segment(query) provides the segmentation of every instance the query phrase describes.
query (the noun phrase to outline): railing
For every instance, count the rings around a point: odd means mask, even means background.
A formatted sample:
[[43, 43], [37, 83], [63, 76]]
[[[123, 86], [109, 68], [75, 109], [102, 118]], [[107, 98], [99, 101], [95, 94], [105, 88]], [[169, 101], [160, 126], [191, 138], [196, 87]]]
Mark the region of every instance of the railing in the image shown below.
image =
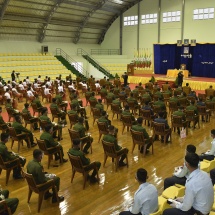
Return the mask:
[[65, 59], [73, 66], [72, 64], [74, 64], [77, 66], [75, 67], [76, 69], [77, 70], [86, 77], [90, 76], [89, 75], [87, 71], [88, 70], [86, 70], [75, 60], [60, 48], [56, 48], [56, 56], [61, 56]]
[[119, 55], [120, 51], [119, 53], [119, 49], [91, 49], [91, 55]]
[[[101, 67], [99, 62], [90, 55], [84, 50], [82, 48], [78, 48], [77, 51], [77, 55], [82, 55], [89, 56], [89, 58], [90, 58], [98, 65], [94, 65], [96, 69], [98, 69], [100, 72], [100, 68], [103, 69], [103, 67]], [[106, 71], [110, 74], [111, 74], [110, 71], [105, 68]]]

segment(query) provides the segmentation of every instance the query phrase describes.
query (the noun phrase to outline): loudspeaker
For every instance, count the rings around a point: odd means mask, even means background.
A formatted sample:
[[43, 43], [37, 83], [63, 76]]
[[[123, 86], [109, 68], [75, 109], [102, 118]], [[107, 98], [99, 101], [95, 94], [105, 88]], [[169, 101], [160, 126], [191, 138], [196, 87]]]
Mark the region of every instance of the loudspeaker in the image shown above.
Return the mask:
[[48, 46], [41, 46], [42, 52], [43, 53], [48, 53]]

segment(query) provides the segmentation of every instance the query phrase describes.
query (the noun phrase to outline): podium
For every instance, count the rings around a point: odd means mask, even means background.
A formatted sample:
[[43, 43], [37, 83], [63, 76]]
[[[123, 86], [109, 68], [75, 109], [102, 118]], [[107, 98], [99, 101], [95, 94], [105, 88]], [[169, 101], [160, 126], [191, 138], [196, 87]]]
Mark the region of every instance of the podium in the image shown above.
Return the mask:
[[135, 65], [133, 64], [127, 64], [127, 73], [129, 76], [133, 76], [134, 75], [134, 71]]

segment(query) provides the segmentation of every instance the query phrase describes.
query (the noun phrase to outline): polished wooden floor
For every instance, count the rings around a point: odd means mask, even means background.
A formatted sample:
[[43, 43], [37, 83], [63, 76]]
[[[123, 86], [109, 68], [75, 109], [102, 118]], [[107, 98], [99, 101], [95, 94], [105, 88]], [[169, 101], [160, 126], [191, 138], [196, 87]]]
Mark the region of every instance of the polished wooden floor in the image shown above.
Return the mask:
[[[141, 167], [147, 169], [149, 176], [149, 182], [154, 184], [157, 188], [160, 195], [163, 189], [163, 181], [165, 177], [171, 176], [175, 166], [182, 165], [186, 146], [188, 144], [194, 144], [197, 148], [197, 153], [201, 153], [210, 148], [211, 137], [210, 136], [210, 130], [214, 128], [215, 116], [212, 116], [210, 122], [200, 124], [201, 129], [190, 129], [187, 138], [182, 140], [176, 132], [172, 134], [173, 139], [172, 144], [164, 144], [159, 141], [154, 142], [154, 154], [149, 154], [145, 157], [138, 153], [137, 147], [134, 151], [131, 155], [132, 141], [131, 134], [125, 130], [122, 135], [122, 122], [114, 118], [112, 122], [119, 130], [118, 138], [119, 144], [129, 149], [128, 160], [129, 158], [129, 167], [122, 167], [116, 172], [110, 158], [108, 159], [105, 167], [103, 167], [103, 150], [101, 142], [98, 144], [98, 133], [97, 124], [93, 125], [92, 121], [92, 117], [89, 112], [90, 109], [88, 105], [86, 108], [89, 118], [90, 131], [94, 139], [93, 146], [93, 153], [88, 155], [91, 161], [97, 160], [101, 162], [102, 166], [99, 172], [100, 180], [100, 184], [90, 184], [87, 182], [85, 190], [83, 190], [83, 178], [81, 174], [76, 173], [73, 183], [71, 183], [71, 164], [68, 162], [57, 167], [50, 167], [49, 171], [47, 168], [47, 157], [44, 156], [42, 163], [46, 171], [53, 173], [59, 176], [61, 180], [60, 190], [59, 194], [65, 196], [65, 201], [59, 204], [52, 204], [50, 200], [43, 200], [40, 214], [53, 214], [57, 215], [61, 214], [84, 215], [115, 215], [129, 206], [132, 202], [134, 193], [138, 187], [138, 184], [135, 180], [135, 173], [137, 169]], [[28, 189], [27, 184], [24, 180], [14, 180], [11, 175], [8, 186], [5, 186], [5, 171], [1, 171], [0, 182], [3, 188], [10, 190], [10, 196], [19, 198], [19, 205], [15, 214], [37, 214], [37, 205], [38, 195], [33, 193], [29, 205], [27, 202]], [[68, 126], [63, 129], [63, 139], [61, 143], [64, 149], [65, 154], [71, 146], [68, 130]], [[20, 151], [20, 155], [26, 157], [27, 162], [32, 159], [32, 153], [33, 149], [28, 149], [25, 144]], [[39, 137], [41, 132], [35, 131], [33, 136]], [[19, 110], [23, 109], [23, 103], [19, 103]], [[13, 151], [18, 152], [16, 143], [13, 148]], [[146, 126], [147, 131], [152, 134], [150, 127]], [[109, 109], [109, 118], [112, 119], [112, 114]], [[9, 149], [12, 143], [9, 140], [8, 147]]]

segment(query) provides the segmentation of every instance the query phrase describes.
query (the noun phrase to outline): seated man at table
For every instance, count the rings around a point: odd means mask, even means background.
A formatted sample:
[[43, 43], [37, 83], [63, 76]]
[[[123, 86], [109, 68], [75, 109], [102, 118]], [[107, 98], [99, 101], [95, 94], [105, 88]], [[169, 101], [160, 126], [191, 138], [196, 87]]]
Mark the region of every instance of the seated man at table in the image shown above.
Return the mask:
[[[148, 144], [147, 147], [146, 153], [149, 153], [149, 149], [151, 145], [151, 141], [149, 135], [144, 127], [142, 126], [143, 122], [143, 118], [141, 117], [140, 116], [137, 120], [137, 124], [136, 125], [132, 125], [131, 129], [135, 131], [142, 132], [145, 140], [145, 144]], [[141, 147], [140, 152], [141, 153], [143, 153], [143, 147]]]
[[[47, 177], [43, 167], [41, 163], [43, 156], [43, 152], [39, 149], [35, 149], [33, 152], [33, 160], [29, 161], [27, 165], [27, 173], [32, 174], [33, 177], [37, 185], [40, 185], [45, 183], [50, 180], [53, 180], [55, 185], [57, 189], [57, 191], [59, 191], [60, 183], [60, 178], [56, 176], [51, 179], [48, 177]], [[52, 197], [52, 203], [56, 203], [59, 199], [59, 202], [64, 201], [64, 197], [62, 196], [58, 196], [58, 200], [56, 197], [55, 189], [52, 189], [53, 193], [51, 193], [48, 191], [45, 193], [44, 198], [45, 200], [51, 197]], [[46, 189], [46, 188], [47, 187], [43, 188]]]
[[85, 134], [86, 130], [86, 129], [83, 124], [84, 122], [84, 118], [80, 117], [79, 116], [78, 121], [73, 127], [73, 130], [78, 131], [80, 138], [83, 138], [82, 143], [87, 145], [84, 146], [83, 152], [86, 154], [90, 153], [88, 151], [89, 147], [90, 148], [93, 141], [93, 138], [90, 136]]
[[[73, 147], [69, 149], [69, 154], [73, 155], [74, 156], [79, 156], [81, 159], [83, 166], [92, 164], [90, 161], [90, 159], [85, 157], [85, 154], [81, 151], [80, 150], [80, 140], [78, 139], [74, 139], [73, 142]], [[97, 182], [98, 181], [96, 177], [95, 177], [100, 168], [101, 164], [99, 161], [95, 161], [96, 166], [97, 168], [97, 172], [95, 169], [93, 171], [90, 177], [89, 174], [88, 177], [90, 178], [90, 182], [93, 183]]]
[[114, 147], [117, 153], [118, 152], [122, 151], [121, 157], [119, 161], [119, 164], [120, 168], [121, 166], [125, 166], [128, 164], [124, 163], [124, 159], [126, 158], [126, 154], [128, 154], [128, 150], [127, 148], [123, 148], [120, 146], [118, 144], [117, 138], [115, 136], [115, 130], [114, 126], [109, 126], [109, 133], [106, 135], [104, 135], [103, 140], [110, 143], [114, 143]]

